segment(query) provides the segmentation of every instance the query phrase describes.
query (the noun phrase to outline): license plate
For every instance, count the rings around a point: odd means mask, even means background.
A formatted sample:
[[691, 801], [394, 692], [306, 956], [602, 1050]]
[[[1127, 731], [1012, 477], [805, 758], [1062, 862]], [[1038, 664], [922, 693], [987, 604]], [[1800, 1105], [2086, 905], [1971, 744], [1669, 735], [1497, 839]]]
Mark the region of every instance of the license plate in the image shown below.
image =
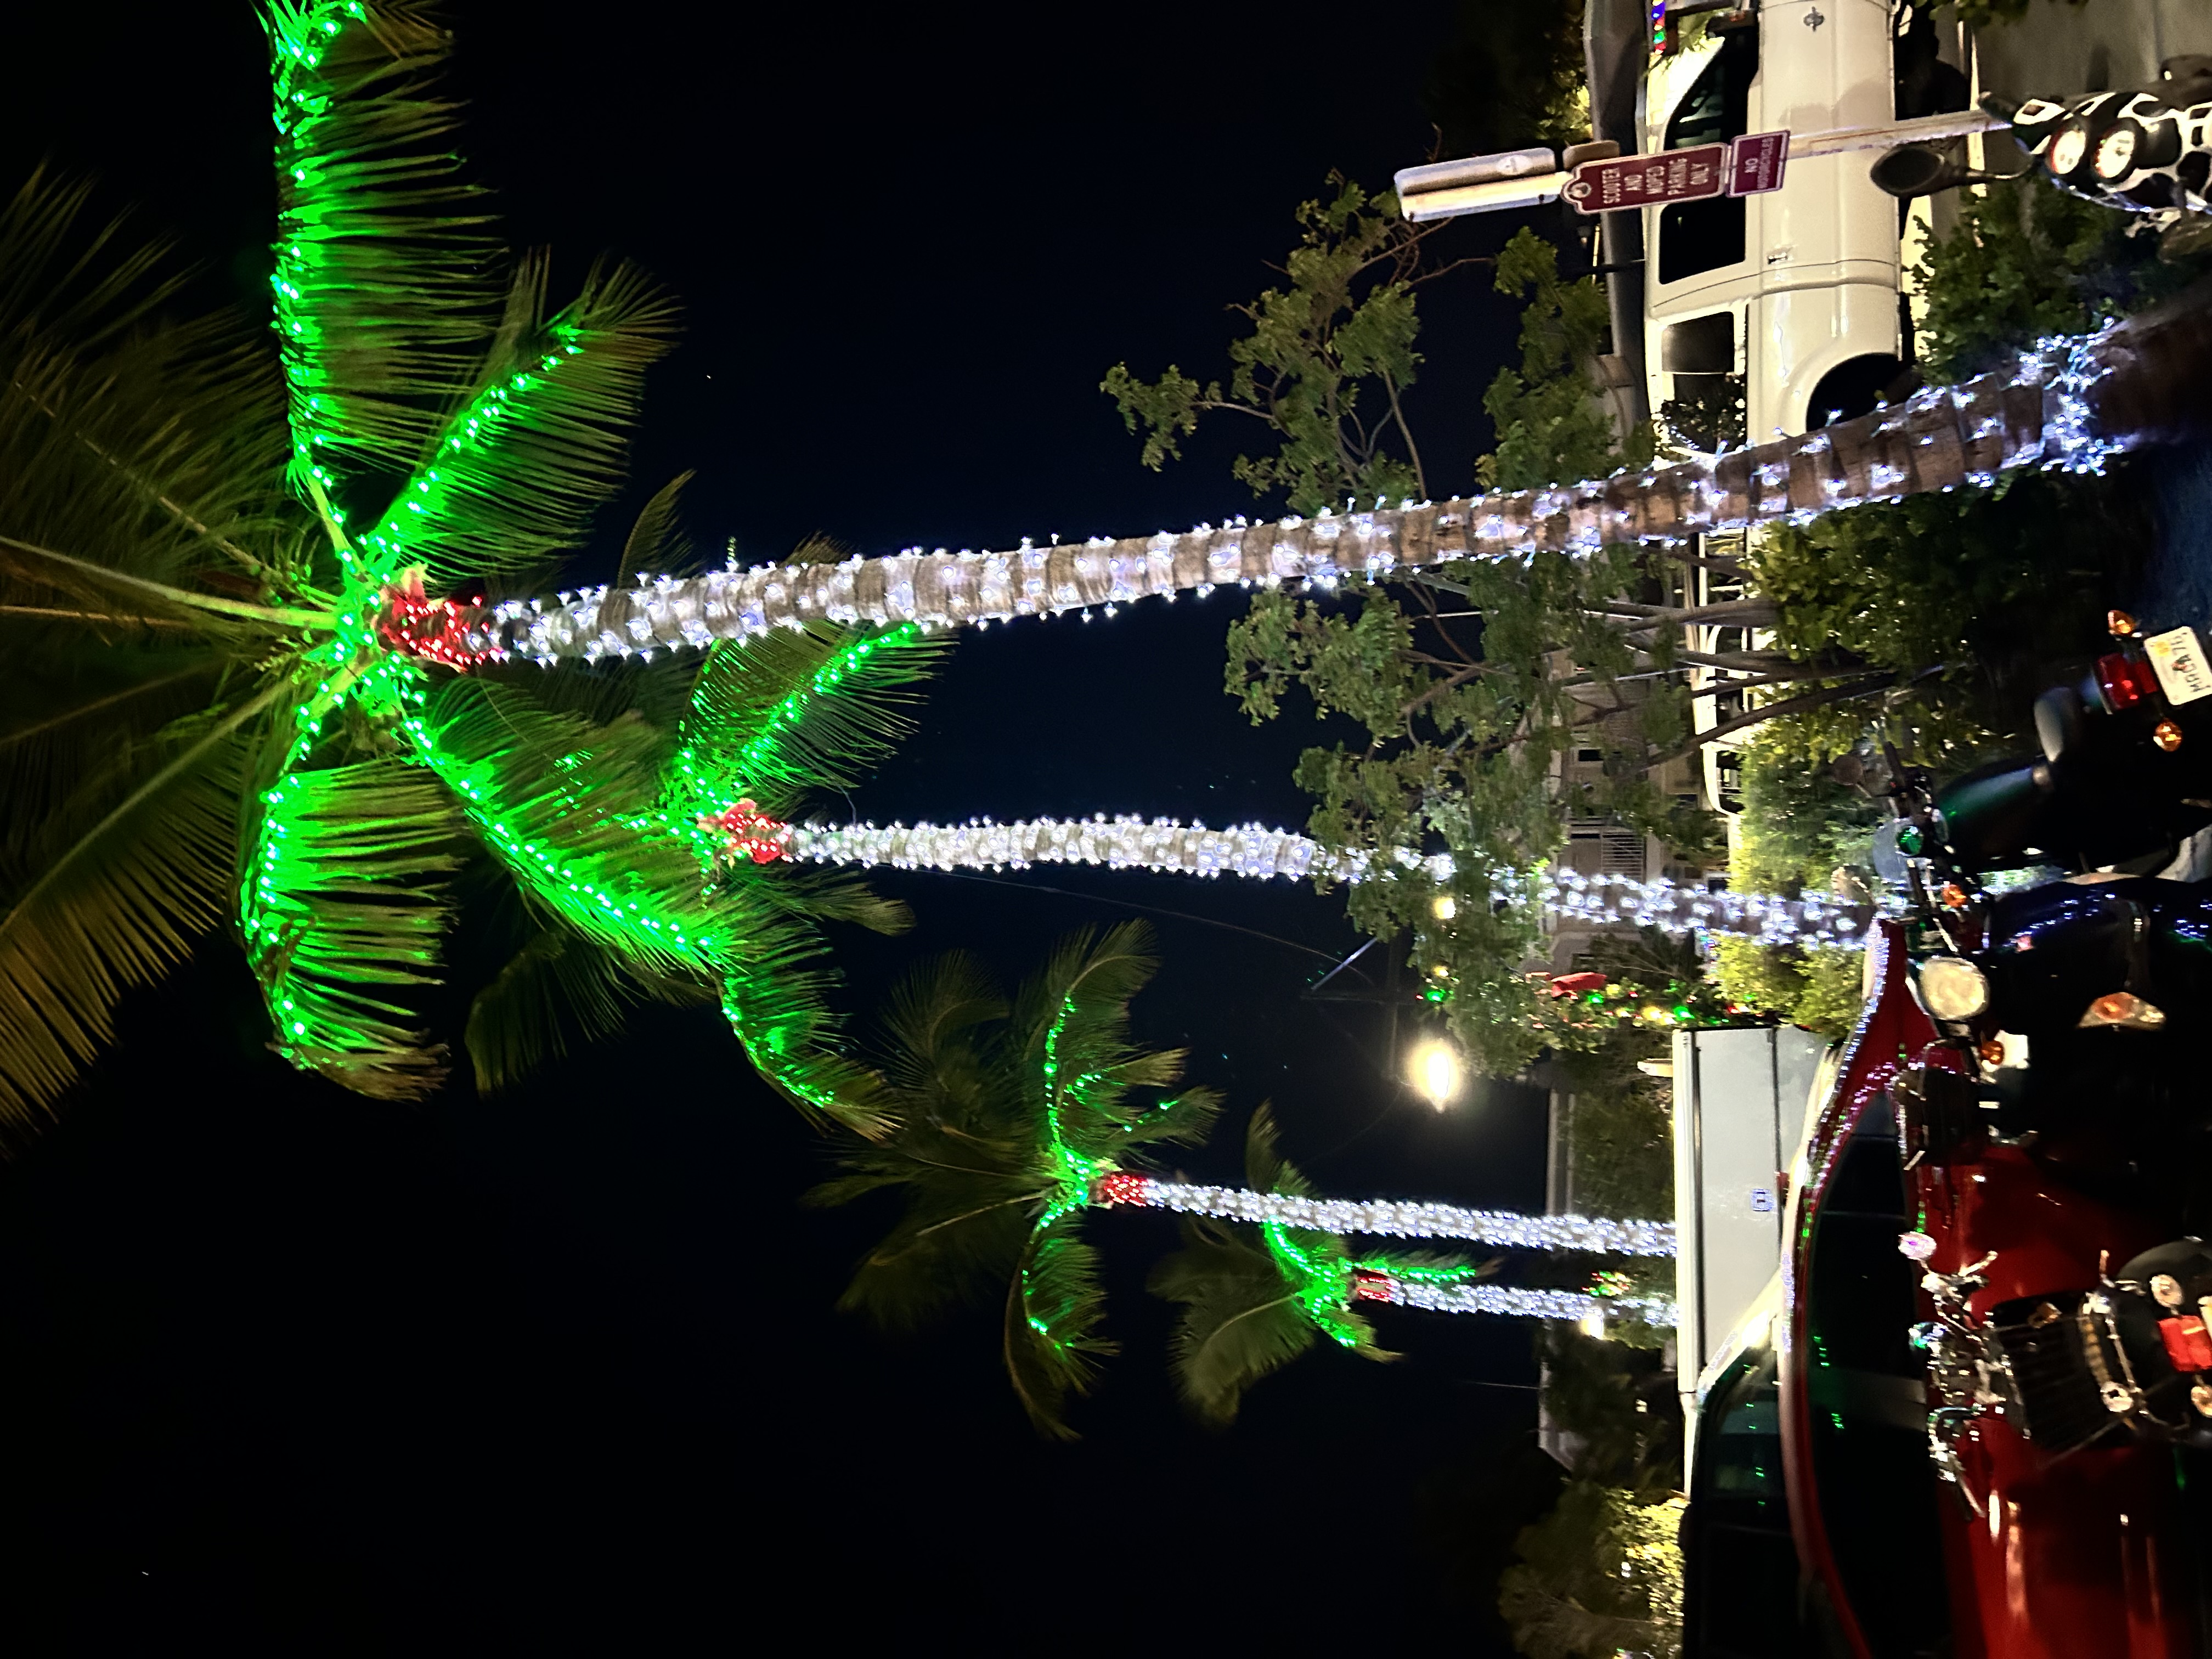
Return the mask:
[[2212, 668], [2193, 628], [2181, 627], [2145, 640], [2145, 647], [2168, 702], [2178, 705], [2212, 696]]

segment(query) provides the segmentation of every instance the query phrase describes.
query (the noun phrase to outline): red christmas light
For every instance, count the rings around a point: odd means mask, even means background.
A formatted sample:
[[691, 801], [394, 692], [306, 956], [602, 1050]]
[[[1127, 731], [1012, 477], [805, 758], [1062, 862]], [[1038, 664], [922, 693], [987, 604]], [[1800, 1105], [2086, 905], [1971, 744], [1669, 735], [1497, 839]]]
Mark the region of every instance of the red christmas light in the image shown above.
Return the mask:
[[702, 815], [696, 822], [702, 830], [720, 834], [725, 839], [720, 856], [733, 860], [742, 854], [757, 866], [783, 858], [788, 851], [788, 825], [761, 812], [753, 800], [743, 798], [718, 815]]
[[1608, 983], [1607, 975], [1600, 972], [1581, 972], [1556, 976], [1550, 980], [1551, 995], [1562, 998], [1601, 990]]
[[1352, 1271], [1352, 1299], [1391, 1303], [1395, 1300], [1395, 1282], [1391, 1275], [1373, 1269], [1354, 1267]]
[[1136, 1172], [1117, 1170], [1099, 1177], [1093, 1186], [1094, 1202], [1101, 1206], [1125, 1203], [1143, 1206], [1150, 1201], [1150, 1177]]
[[426, 597], [419, 575], [413, 575], [404, 584], [386, 587], [374, 625], [379, 638], [392, 651], [422, 660], [435, 661], [462, 672], [489, 662], [503, 660], [507, 653], [480, 629], [472, 634], [471, 624], [481, 622], [481, 607]]

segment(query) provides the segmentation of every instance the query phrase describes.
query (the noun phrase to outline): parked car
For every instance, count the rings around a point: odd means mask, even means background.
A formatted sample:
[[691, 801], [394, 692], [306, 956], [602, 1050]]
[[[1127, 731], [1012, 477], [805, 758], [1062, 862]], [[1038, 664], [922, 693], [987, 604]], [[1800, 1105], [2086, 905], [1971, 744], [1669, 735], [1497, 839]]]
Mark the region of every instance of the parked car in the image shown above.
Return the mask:
[[2087, 1655], [2172, 1659], [2200, 1652], [2203, 1507], [2212, 1468], [2185, 1478], [2212, 1443], [2212, 1347], [2197, 1301], [2212, 1297], [2212, 1249], [2178, 1235], [2172, 1183], [2134, 1179], [2109, 1154], [2130, 1141], [2125, 1090], [2077, 1094], [2070, 1122], [2010, 1134], [1985, 1096], [1982, 1057], [1921, 1006], [1904, 927], [1886, 921], [1869, 945], [1871, 996], [1794, 1164], [1785, 1212], [1785, 1252], [1774, 1283], [1700, 1382], [1689, 1450], [1690, 1501], [1684, 1523], [1686, 1655], [1725, 1659], [1837, 1655], [1856, 1659], [2074, 1659]]

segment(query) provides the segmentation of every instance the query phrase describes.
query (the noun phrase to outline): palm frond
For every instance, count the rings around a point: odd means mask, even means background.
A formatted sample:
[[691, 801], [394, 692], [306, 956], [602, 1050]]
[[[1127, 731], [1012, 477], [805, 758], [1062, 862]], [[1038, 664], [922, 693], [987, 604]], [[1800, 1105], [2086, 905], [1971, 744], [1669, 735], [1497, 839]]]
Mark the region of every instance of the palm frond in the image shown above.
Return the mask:
[[[269, 550], [287, 509], [282, 494], [281, 380], [262, 337], [242, 318], [223, 313], [178, 321], [161, 312], [176, 277], [161, 248], [124, 246], [118, 227], [83, 228], [84, 190], [34, 175], [0, 213], [0, 534], [136, 576], [258, 599]], [[58, 574], [51, 568], [25, 570], [13, 556], [0, 567], [0, 602], [23, 599], [22, 585], [49, 586]]]
[[427, 566], [432, 586], [449, 586], [477, 574], [544, 570], [584, 540], [592, 514], [620, 488], [646, 370], [672, 348], [676, 335], [673, 304], [635, 268], [617, 264], [593, 268], [578, 300], [488, 362], [482, 382], [445, 424], [381, 521], [359, 544], [376, 574], [386, 580], [410, 566]]
[[511, 1086], [550, 1060], [566, 1057], [572, 1041], [599, 1042], [618, 1032], [637, 990], [618, 961], [597, 945], [559, 927], [538, 927], [472, 1000], [464, 1036], [479, 1092], [491, 1092]]
[[444, 1052], [386, 990], [438, 983], [442, 940], [455, 915], [445, 878], [456, 869], [465, 826], [449, 794], [434, 778], [392, 757], [282, 776], [260, 796], [240, 878], [240, 929], [276, 1033], [276, 1050], [298, 1067], [317, 1071], [356, 1092], [380, 1098], [417, 1099], [435, 1090], [445, 1076]]
[[1033, 1230], [1021, 1255], [1007, 1298], [1004, 1319], [1004, 1353], [1010, 1376], [1033, 1426], [1048, 1437], [1068, 1441], [1078, 1437], [1065, 1419], [1069, 1398], [1087, 1394], [1097, 1380], [1099, 1360], [1117, 1352], [1116, 1346], [1097, 1334], [1105, 1308], [1096, 1249], [1081, 1237], [1081, 1209], [1051, 1213]]
[[651, 760], [658, 737], [634, 715], [602, 726], [538, 706], [519, 688], [471, 678], [447, 680], [428, 692], [422, 714], [409, 726], [419, 756], [459, 798], [486, 848], [532, 898], [582, 934], [623, 958], [659, 971], [717, 972], [728, 943], [700, 896], [699, 867], [689, 845], [657, 832]]
[[125, 222], [120, 216], [88, 232], [83, 219], [93, 190], [88, 179], [64, 180], [40, 167], [30, 175], [0, 213], [0, 341], [66, 337], [84, 349], [96, 349], [112, 337], [144, 323], [174, 295], [183, 278], [161, 243], [124, 243]]
[[112, 1010], [123, 988], [152, 982], [185, 956], [194, 936], [213, 928], [228, 912], [244, 762], [240, 732], [279, 698], [280, 686], [234, 707], [174, 722], [150, 741], [115, 753], [112, 769], [87, 781], [62, 807], [9, 842], [0, 873], [0, 1139], [21, 1139], [49, 1117], [54, 1100], [112, 1035]]
[[53, 623], [25, 618], [21, 628], [0, 625], [0, 661], [8, 662], [12, 684], [0, 708], [0, 799], [8, 804], [8, 818], [0, 840], [31, 832], [123, 750], [136, 749], [172, 722], [208, 704], [222, 664], [198, 645], [158, 638], [126, 641], [103, 631], [98, 651], [88, 652], [82, 637], [70, 655], [40, 661], [13, 650], [19, 635]]
[[470, 384], [476, 361], [497, 324], [500, 292], [489, 277], [501, 250], [483, 230], [479, 194], [461, 181], [450, 145], [458, 109], [430, 95], [427, 81], [448, 53], [450, 37], [424, 0], [266, 0], [264, 16], [274, 69], [279, 221], [273, 287], [289, 399], [295, 484], [333, 484], [340, 469], [362, 466], [404, 474], [427, 449], [455, 392]]
[[[1170, 1344], [1170, 1362], [1182, 1395], [1201, 1418], [1222, 1425], [1234, 1419], [1245, 1391], [1310, 1348], [1320, 1335], [1369, 1359], [1389, 1360], [1397, 1357], [1376, 1343], [1370, 1324], [1350, 1303], [1351, 1261], [1344, 1240], [1334, 1235], [1267, 1223], [1256, 1227], [1194, 1218], [1183, 1224], [1184, 1248], [1157, 1266], [1149, 1284], [1154, 1293], [1184, 1305]], [[1271, 1109], [1263, 1103], [1247, 1126], [1246, 1181], [1255, 1190], [1306, 1195], [1313, 1189], [1301, 1172], [1280, 1156]]]
[[681, 492], [696, 474], [688, 469], [659, 489], [642, 507], [629, 534], [612, 586], [625, 589], [639, 576], [647, 574], [681, 575], [688, 574], [696, 554], [676, 514]]
[[725, 969], [721, 997], [725, 1017], [763, 1078], [800, 1109], [817, 1112], [867, 1139], [880, 1139], [895, 1129], [898, 1114], [878, 1075], [843, 1051], [842, 1021], [828, 1008], [824, 996], [836, 977], [824, 963], [818, 936], [792, 920], [757, 912], [737, 923], [743, 950]]
[[945, 643], [905, 624], [877, 634], [858, 634], [819, 623], [712, 647], [700, 668], [668, 785], [672, 810], [690, 813], [716, 812], [739, 797], [752, 798], [777, 817], [792, 817], [814, 790], [852, 785], [911, 726], [903, 705], [913, 701], [913, 687], [932, 671]]
[[1239, 1230], [1220, 1222], [1192, 1218], [1182, 1224], [1183, 1248], [1155, 1265], [1147, 1288], [1164, 1299], [1184, 1304], [1168, 1348], [1170, 1364], [1182, 1395], [1201, 1419], [1222, 1426], [1234, 1421], [1246, 1390], [1312, 1348], [1320, 1334], [1267, 1250]]

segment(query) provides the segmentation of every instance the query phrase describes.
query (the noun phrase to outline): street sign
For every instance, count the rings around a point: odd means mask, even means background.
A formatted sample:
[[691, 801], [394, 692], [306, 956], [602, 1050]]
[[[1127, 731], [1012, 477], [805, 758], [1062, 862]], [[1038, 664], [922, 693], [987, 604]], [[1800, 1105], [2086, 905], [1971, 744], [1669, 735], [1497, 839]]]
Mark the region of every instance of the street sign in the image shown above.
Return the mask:
[[1790, 151], [1790, 134], [1786, 131], [1740, 136], [1732, 141], [1729, 151], [1728, 194], [1737, 197], [1780, 189]]
[[1578, 211], [1591, 214], [1719, 196], [1725, 187], [1729, 146], [1713, 144], [1652, 155], [1636, 155], [1587, 162], [1577, 167], [1561, 193]]
[[1560, 194], [1582, 213], [1592, 214], [1711, 198], [1724, 193], [1737, 197], [1780, 189], [1791, 143], [1787, 130], [1740, 137], [1729, 143], [1592, 161], [1577, 167]]

